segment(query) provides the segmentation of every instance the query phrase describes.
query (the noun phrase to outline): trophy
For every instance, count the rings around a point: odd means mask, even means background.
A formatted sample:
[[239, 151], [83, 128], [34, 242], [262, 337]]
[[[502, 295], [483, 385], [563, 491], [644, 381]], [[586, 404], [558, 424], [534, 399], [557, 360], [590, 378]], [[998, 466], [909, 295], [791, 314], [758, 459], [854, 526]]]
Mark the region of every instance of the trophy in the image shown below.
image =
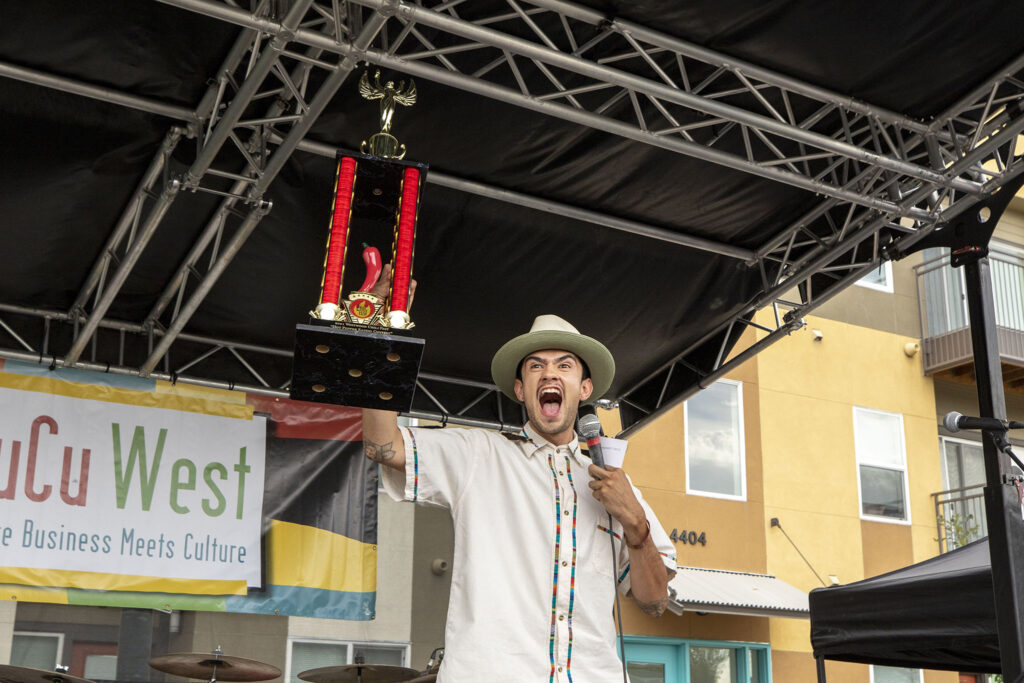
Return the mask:
[[[421, 191], [428, 165], [403, 160], [406, 150], [390, 132], [396, 106], [412, 106], [417, 99], [414, 81], [381, 84], [378, 70], [372, 85], [365, 71], [358, 86], [363, 98], [380, 101], [380, 131], [362, 143], [361, 153], [339, 152], [330, 222], [319, 298], [307, 324], [297, 324], [290, 398], [357, 407], [402, 411], [410, 410], [425, 342], [408, 332], [414, 325], [409, 314], [415, 233]], [[386, 293], [375, 287], [382, 273], [385, 253], [390, 255], [392, 283]]]

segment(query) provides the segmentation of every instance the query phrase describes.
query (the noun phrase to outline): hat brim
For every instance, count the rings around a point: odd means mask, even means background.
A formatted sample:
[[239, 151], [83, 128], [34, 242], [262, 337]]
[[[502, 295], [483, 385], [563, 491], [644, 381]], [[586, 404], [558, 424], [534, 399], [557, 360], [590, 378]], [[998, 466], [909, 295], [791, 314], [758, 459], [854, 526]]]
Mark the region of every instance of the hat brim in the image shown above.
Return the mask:
[[514, 390], [517, 369], [524, 358], [531, 353], [542, 350], [564, 350], [573, 353], [585, 362], [590, 371], [590, 376], [594, 389], [589, 398], [581, 403], [594, 403], [608, 391], [614, 378], [615, 368], [614, 360], [610, 352], [603, 344], [592, 338], [581, 334], [555, 330], [543, 330], [524, 334], [510, 340], [497, 351], [492, 359], [491, 372], [493, 381], [503, 393], [518, 403]]

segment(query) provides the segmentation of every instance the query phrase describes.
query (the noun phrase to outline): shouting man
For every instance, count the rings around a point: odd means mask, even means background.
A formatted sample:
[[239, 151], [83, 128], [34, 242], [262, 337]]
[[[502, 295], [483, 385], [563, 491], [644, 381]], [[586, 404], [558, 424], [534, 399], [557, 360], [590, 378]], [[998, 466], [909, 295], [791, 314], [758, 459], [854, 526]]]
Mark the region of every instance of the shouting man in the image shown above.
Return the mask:
[[579, 405], [596, 401], [611, 386], [615, 363], [607, 348], [555, 315], [538, 316], [529, 332], [507, 342], [494, 356], [491, 369], [494, 382], [506, 395], [524, 404], [529, 422], [518, 436], [477, 429], [399, 429], [395, 412], [363, 410], [363, 437], [366, 456], [382, 464], [384, 488], [393, 498], [448, 508], [453, 516], [455, 541], [451, 592], [445, 636], [446, 653], [437, 679], [446, 683], [475, 681], [528, 683], [546, 681], [614, 682], [622, 680], [613, 616], [614, 589], [631, 596], [648, 614], [660, 615], [667, 604], [667, 583], [675, 572], [675, 550], [653, 513], [621, 469], [596, 467], [581, 450], [574, 428]]

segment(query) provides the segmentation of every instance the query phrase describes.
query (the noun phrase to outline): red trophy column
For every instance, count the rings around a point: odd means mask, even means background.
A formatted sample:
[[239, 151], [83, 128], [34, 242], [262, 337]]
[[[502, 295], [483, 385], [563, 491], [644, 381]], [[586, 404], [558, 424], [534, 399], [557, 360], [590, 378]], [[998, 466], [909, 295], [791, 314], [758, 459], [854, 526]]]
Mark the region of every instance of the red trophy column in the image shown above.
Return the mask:
[[408, 313], [416, 219], [418, 207], [419, 181], [419, 170], [415, 168], [407, 168], [404, 173], [402, 186], [399, 219], [397, 223], [393, 262], [393, 274], [388, 321], [391, 328], [407, 328], [410, 324], [410, 317]]
[[357, 165], [355, 159], [344, 156], [339, 163], [336, 182], [331, 227], [325, 258], [320, 300], [313, 317], [326, 320], [336, 320], [341, 318], [341, 308], [340, 303], [347, 239], [347, 233], [351, 215], [354, 182]]

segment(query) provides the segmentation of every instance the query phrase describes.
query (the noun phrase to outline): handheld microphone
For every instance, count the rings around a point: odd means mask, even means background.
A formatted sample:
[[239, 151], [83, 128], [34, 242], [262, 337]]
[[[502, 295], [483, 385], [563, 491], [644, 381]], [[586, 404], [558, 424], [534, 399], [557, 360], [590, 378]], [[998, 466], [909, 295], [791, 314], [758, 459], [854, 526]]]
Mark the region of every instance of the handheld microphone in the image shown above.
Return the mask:
[[1024, 422], [1001, 420], [994, 418], [964, 416], [960, 412], [952, 411], [944, 417], [943, 424], [948, 431], [955, 433], [963, 429], [1006, 431], [1012, 429], [1024, 429]]
[[586, 440], [590, 457], [593, 463], [600, 467], [604, 468], [604, 461], [601, 443], [601, 425], [595, 409], [592, 405], [584, 405], [579, 407], [579, 426], [581, 435]]

